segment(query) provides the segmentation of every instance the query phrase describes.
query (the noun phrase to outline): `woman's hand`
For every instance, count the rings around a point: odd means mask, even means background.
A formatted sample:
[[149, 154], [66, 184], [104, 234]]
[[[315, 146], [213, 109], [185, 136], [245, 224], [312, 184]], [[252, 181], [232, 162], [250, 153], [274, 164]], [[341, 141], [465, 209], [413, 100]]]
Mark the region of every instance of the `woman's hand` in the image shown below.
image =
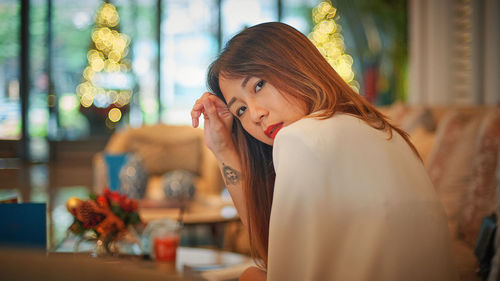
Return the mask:
[[224, 102], [213, 94], [205, 92], [196, 102], [191, 112], [192, 122], [193, 127], [198, 127], [199, 123], [199, 119], [203, 113], [204, 119], [204, 139], [207, 146], [214, 154], [226, 185], [228, 189], [241, 220], [246, 228], [247, 217], [246, 204], [243, 196], [241, 174], [241, 160], [239, 154], [233, 141], [231, 132], [234, 118]]
[[205, 92], [200, 99], [197, 100], [191, 112], [192, 122], [193, 127], [198, 127], [199, 123], [199, 118], [203, 113], [204, 119], [204, 130], [205, 142], [208, 148], [214, 153], [216, 157], [221, 153], [223, 153], [228, 150], [236, 150], [231, 136], [231, 132], [233, 121], [233, 116], [223, 101], [216, 96], [208, 92]]

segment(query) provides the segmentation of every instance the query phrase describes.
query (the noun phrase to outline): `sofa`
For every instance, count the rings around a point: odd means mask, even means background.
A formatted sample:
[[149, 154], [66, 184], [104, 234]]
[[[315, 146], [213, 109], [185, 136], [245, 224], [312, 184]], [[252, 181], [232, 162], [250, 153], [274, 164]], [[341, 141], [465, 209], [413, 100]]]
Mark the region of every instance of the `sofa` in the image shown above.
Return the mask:
[[205, 145], [203, 139], [203, 130], [186, 126], [174, 126], [162, 124], [157, 124], [135, 128], [125, 128], [114, 133], [106, 144], [104, 151], [96, 154], [93, 160], [94, 182], [94, 191], [99, 192], [109, 184], [107, 164], [104, 155], [134, 154], [141, 158], [147, 173], [147, 186], [143, 202], [157, 202], [160, 206], [165, 200], [165, 195], [162, 183], [162, 176], [170, 171], [183, 170], [196, 174], [195, 182], [196, 194], [201, 195], [220, 195], [224, 185], [215, 158]]
[[500, 107], [432, 107], [414, 106], [410, 107], [400, 104], [396, 104], [390, 107], [380, 109], [398, 125], [409, 133], [412, 141], [421, 155], [431, 180], [444, 207], [448, 220], [448, 224], [453, 244], [453, 249], [461, 280], [481, 280], [476, 272], [479, 262], [474, 254], [474, 249], [483, 217], [495, 212], [499, 205], [497, 194], [498, 185], [496, 180], [500, 178], [498, 166], [500, 135]]

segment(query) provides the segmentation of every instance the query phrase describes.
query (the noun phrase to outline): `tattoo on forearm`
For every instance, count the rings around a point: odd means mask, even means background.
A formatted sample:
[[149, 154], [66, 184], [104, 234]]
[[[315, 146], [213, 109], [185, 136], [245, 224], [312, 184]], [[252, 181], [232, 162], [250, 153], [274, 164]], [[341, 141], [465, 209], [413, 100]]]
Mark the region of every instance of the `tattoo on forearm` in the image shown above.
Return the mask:
[[240, 180], [240, 173], [236, 170], [231, 167], [226, 165], [223, 162], [223, 172], [224, 178], [226, 185], [232, 185], [237, 184]]

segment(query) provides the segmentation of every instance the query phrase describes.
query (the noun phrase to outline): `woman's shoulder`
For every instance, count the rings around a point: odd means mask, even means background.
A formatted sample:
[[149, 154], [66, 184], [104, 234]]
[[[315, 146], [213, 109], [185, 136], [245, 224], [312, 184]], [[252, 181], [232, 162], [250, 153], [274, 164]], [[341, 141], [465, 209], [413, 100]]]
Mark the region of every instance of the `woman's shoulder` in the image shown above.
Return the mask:
[[354, 116], [346, 114], [336, 114], [331, 117], [325, 119], [321, 119], [317, 117], [308, 117], [301, 119], [282, 129], [281, 129], [276, 138], [276, 140], [292, 137], [302, 139], [306, 142], [322, 139], [328, 139], [329, 141], [333, 141], [341, 139], [344, 141], [350, 138], [359, 138], [360, 135], [367, 134], [367, 129], [372, 128], [362, 120]]
[[282, 153], [296, 153], [303, 151], [310, 155], [321, 159], [330, 155], [335, 154], [337, 158], [350, 153], [369, 139], [369, 132], [367, 132], [365, 122], [356, 117], [344, 114], [337, 114], [327, 119], [319, 119], [314, 117], [308, 118], [304, 118], [280, 130], [277, 135], [273, 147], [273, 153], [276, 158]]
[[404, 150], [409, 147], [401, 136], [397, 133], [393, 131], [392, 136], [385, 130], [375, 129], [362, 119], [352, 115], [342, 113], [338, 113], [329, 118], [321, 119], [316, 117], [304, 118], [284, 128], [279, 131], [274, 142], [273, 150], [281, 150], [281, 147], [292, 149], [305, 149], [321, 157], [334, 154], [337, 157], [350, 157], [354, 154], [366, 155], [373, 154], [375, 150], [394, 151], [399, 149]]

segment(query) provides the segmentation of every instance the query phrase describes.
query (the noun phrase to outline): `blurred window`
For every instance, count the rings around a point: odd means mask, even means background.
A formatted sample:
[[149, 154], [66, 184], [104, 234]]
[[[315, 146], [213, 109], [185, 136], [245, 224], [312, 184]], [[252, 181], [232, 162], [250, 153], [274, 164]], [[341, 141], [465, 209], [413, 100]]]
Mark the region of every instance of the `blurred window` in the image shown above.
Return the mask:
[[161, 101], [163, 106], [162, 121], [171, 124], [190, 124], [191, 120], [189, 112], [196, 99], [206, 90], [206, 73], [208, 66], [218, 53], [217, 31], [218, 13], [217, 1], [197, 0], [188, 1], [180, 0], [164, 0], [163, 12], [161, 47], [162, 54], [161, 67]]
[[88, 63], [87, 58], [87, 53], [90, 47], [92, 30], [95, 22], [95, 14], [102, 1], [96, 0], [77, 1], [63, 0], [53, 0], [52, 23], [53, 28], [52, 57], [52, 76], [53, 88], [55, 97], [49, 97], [49, 106], [57, 108], [51, 116], [50, 114], [49, 127], [52, 131], [48, 133], [51, 138], [76, 139], [86, 137], [89, 133], [89, 128], [90, 124], [80, 111], [80, 103], [76, 93], [77, 86], [82, 82], [82, 73]]
[[312, 9], [317, 6], [320, 1], [316, 0], [282, 0], [282, 6], [283, 8], [281, 21], [288, 24], [292, 26], [301, 32], [306, 35], [311, 31], [313, 26], [312, 15]]
[[42, 161], [48, 158], [48, 143], [45, 141], [48, 134], [49, 111], [47, 95], [48, 91], [47, 58], [48, 51], [47, 48], [47, 5], [45, 0], [31, 0], [29, 28], [30, 32], [30, 43], [29, 58], [30, 67], [29, 71], [30, 81], [28, 109], [28, 134], [30, 138], [29, 145], [31, 160], [38, 161]]
[[222, 42], [224, 44], [233, 36], [245, 28], [264, 22], [277, 21], [278, 19], [278, 8], [277, 1], [261, 0], [222, 0], [221, 4], [222, 14]]
[[19, 96], [19, 49], [20, 51], [19, 36], [20, 1], [14, 0], [8, 0], [0, 2], [0, 139], [20, 139], [21, 135], [21, 106]]
[[130, 104], [130, 110], [127, 118], [122, 119], [134, 127], [137, 127], [143, 124], [152, 124], [157, 122], [159, 117], [158, 111], [159, 107], [157, 95], [157, 85], [158, 81], [157, 64], [157, 9], [157, 0], [143, 0], [139, 1], [123, 0], [119, 0], [111, 2], [117, 7], [120, 18], [120, 24], [121, 32], [127, 35], [131, 39], [129, 53], [127, 57], [132, 63], [132, 72], [135, 79], [135, 86]]
[[[206, 89], [206, 72], [209, 65], [216, 57], [219, 51], [230, 38], [245, 28], [260, 23], [278, 20], [278, 0], [161, 0], [161, 61], [158, 62], [157, 22], [158, 0], [116, 0], [109, 2], [115, 6], [119, 16], [119, 31], [131, 39], [126, 56], [132, 70], [133, 89], [129, 107], [123, 111], [119, 125], [137, 126], [159, 122], [171, 124], [190, 124], [190, 110], [195, 101]], [[28, 131], [34, 145], [31, 149], [47, 150], [44, 143], [36, 140], [57, 139], [81, 139], [89, 136], [96, 124], [81, 108], [78, 87], [84, 80], [84, 71], [89, 64], [88, 53], [93, 48], [92, 35], [98, 10], [104, 2], [100, 0], [74, 1], [68, 0], [52, 0], [52, 51], [50, 56], [47, 47], [48, 25], [46, 0], [31, 0], [30, 5], [30, 77], [31, 81], [28, 118], [29, 124]], [[19, 33], [20, 1], [7, 0], [0, 3], [0, 139], [19, 139], [21, 134], [21, 119], [19, 93]], [[310, 12], [316, 1], [310, 0], [282, 0], [282, 19], [307, 35], [311, 28]], [[50, 57], [52, 69], [51, 75], [47, 74]], [[157, 77], [158, 63], [159, 63], [161, 77]], [[158, 99], [158, 83], [161, 91]]]

